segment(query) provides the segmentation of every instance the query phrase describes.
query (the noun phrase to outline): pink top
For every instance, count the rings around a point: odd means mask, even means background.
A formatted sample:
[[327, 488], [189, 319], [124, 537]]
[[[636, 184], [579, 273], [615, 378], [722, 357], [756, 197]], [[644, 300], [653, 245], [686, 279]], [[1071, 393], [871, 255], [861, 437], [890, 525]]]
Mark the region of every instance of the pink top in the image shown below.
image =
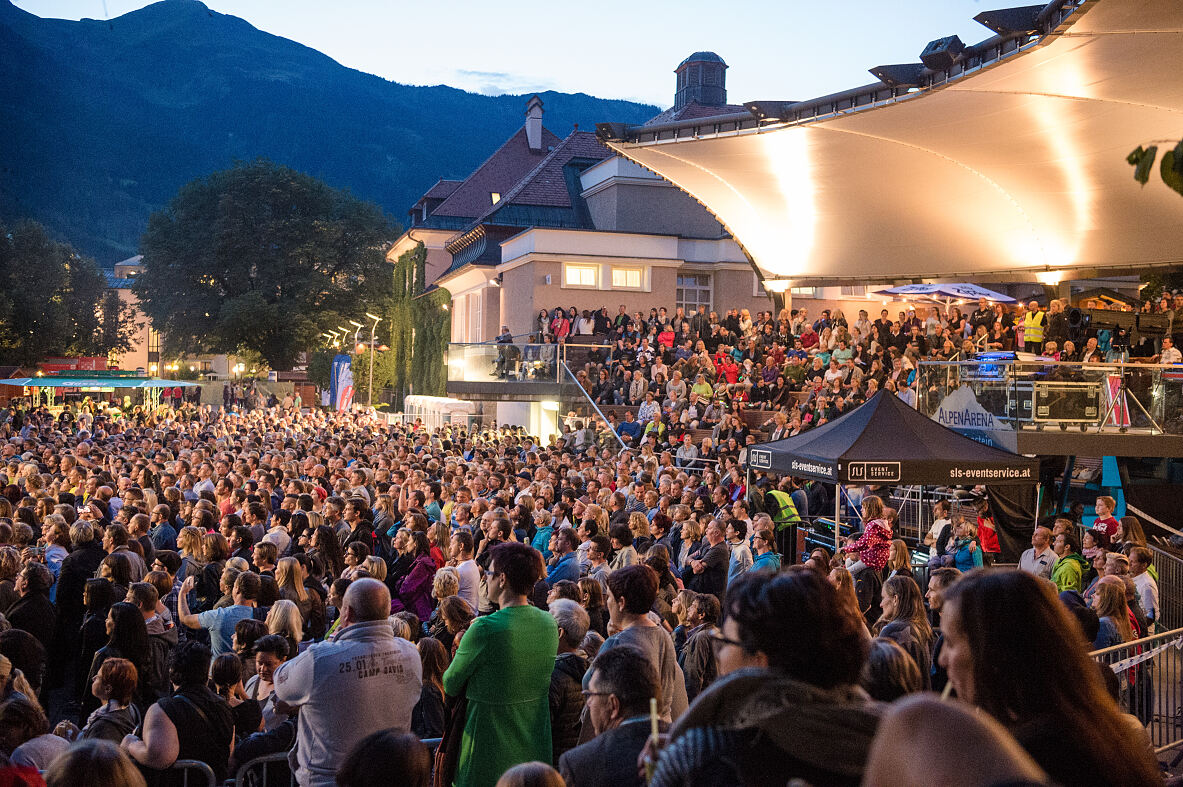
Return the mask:
[[892, 535], [891, 531], [885, 522], [880, 519], [874, 519], [867, 524], [861, 537], [846, 547], [846, 551], [858, 551], [859, 558], [865, 565], [876, 570], [882, 570], [889, 560]]

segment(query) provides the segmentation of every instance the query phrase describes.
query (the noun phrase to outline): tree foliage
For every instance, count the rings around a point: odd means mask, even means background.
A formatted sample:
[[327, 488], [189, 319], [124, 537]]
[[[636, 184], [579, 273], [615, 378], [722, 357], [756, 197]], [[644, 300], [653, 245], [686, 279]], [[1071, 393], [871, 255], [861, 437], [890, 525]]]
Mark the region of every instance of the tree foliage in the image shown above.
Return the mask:
[[[403, 398], [410, 393], [440, 396], [445, 394], [446, 370], [444, 359], [450, 334], [450, 315], [440, 307], [451, 300], [447, 290], [437, 289], [425, 294], [426, 282], [426, 248], [420, 243], [399, 257], [394, 266], [393, 291], [387, 311], [392, 329], [389, 353], [392, 373], [388, 387], [394, 388], [395, 407], [401, 407]], [[379, 387], [376, 375], [375, 388]]]
[[104, 274], [93, 259], [78, 255], [70, 245], [53, 240], [39, 223], [24, 220], [9, 230], [0, 225], [0, 359], [7, 363], [31, 366], [50, 356], [102, 356], [130, 349], [135, 332], [134, 309], [121, 301], [117, 293], [107, 289]]
[[[1161, 158], [1160, 177], [1168, 187], [1183, 195], [1183, 139], [1173, 149], [1165, 152]], [[1147, 148], [1140, 146], [1129, 154], [1126, 159], [1127, 163], [1134, 167], [1134, 178], [1144, 186], [1148, 183], [1158, 151], [1157, 145], [1152, 145]]]
[[[392, 352], [374, 352], [373, 380], [374, 388], [373, 405], [382, 402], [380, 394], [383, 389], [392, 387], [400, 369]], [[354, 381], [354, 401], [359, 404], [367, 404], [372, 400], [369, 398], [370, 352], [366, 351], [352, 356], [352, 370]]]
[[309, 353], [307, 361], [306, 370], [309, 382], [322, 389], [328, 388], [330, 384], [332, 363], [335, 351], [331, 349], [322, 349]]
[[141, 243], [145, 269], [136, 284], [143, 310], [160, 326], [165, 352], [229, 352], [241, 347], [260, 352], [272, 369], [290, 370], [300, 352], [314, 343], [321, 332], [358, 318], [390, 297], [391, 277], [383, 255], [398, 231], [380, 209], [305, 174], [262, 160], [215, 173], [185, 185], [166, 209], [153, 214]]
[[447, 376], [446, 354], [451, 332], [450, 314], [441, 307], [451, 301], [448, 290], [438, 289], [416, 298], [414, 305], [417, 330], [414, 337], [414, 349], [412, 369], [412, 385], [415, 393], [436, 396], [445, 396]]

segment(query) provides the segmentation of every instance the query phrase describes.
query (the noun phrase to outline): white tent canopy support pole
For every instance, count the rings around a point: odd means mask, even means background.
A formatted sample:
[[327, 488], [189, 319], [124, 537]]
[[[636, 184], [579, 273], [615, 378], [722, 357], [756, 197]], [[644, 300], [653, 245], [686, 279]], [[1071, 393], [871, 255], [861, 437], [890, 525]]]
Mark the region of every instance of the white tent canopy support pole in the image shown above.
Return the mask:
[[842, 494], [843, 488], [841, 483], [836, 482], [835, 487], [835, 509], [834, 526], [835, 556], [839, 553], [841, 546], [840, 526], [841, 518]]
[[1041, 506], [1042, 488], [1042, 482], [1036, 484], [1036, 497], [1033, 516], [1034, 526], [1038, 527], [1039, 523], [1039, 514]]

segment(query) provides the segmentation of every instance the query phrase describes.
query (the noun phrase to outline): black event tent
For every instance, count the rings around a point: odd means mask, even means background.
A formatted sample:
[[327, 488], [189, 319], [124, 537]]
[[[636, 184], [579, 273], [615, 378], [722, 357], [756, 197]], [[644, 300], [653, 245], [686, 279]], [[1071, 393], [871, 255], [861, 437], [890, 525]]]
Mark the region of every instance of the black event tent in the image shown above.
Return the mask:
[[[793, 437], [751, 446], [747, 453], [747, 469], [764, 471], [845, 484], [966, 485], [1037, 485], [1039, 478], [1039, 461], [976, 442], [924, 416], [891, 393], [881, 390], [860, 406], [833, 421]], [[835, 548], [839, 548], [841, 495], [835, 494]]]
[[751, 446], [747, 453], [748, 469], [847, 484], [964, 485], [1038, 484], [1038, 460], [979, 443], [931, 420], [892, 394], [880, 390], [865, 403], [833, 421], [793, 437]]

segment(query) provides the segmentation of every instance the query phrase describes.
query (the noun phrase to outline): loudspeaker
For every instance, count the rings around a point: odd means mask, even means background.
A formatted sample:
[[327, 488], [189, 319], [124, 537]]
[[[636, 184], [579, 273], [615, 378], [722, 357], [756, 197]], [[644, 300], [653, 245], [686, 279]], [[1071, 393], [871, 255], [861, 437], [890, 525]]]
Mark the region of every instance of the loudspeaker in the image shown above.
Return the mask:
[[932, 41], [925, 48], [919, 57], [926, 67], [935, 70], [945, 70], [951, 68], [959, 59], [965, 48], [963, 43], [957, 35], [953, 35]]
[[1087, 309], [1087, 326], [1093, 330], [1112, 329], [1121, 329], [1132, 330], [1136, 322], [1137, 316], [1135, 312], [1121, 311], [1106, 309]]
[[1137, 329], [1140, 334], [1151, 335], [1162, 335], [1166, 334], [1170, 324], [1169, 318], [1166, 314], [1154, 313], [1139, 313], [1137, 316]]

